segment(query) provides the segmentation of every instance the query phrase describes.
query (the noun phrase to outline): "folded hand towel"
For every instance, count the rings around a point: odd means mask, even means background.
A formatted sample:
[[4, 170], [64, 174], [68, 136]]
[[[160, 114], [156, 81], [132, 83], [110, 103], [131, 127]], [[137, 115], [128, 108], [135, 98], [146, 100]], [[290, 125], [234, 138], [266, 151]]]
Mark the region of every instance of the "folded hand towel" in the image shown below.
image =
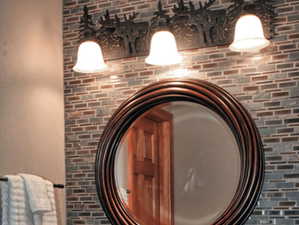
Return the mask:
[[52, 211], [52, 208], [50, 200], [48, 196], [48, 192], [46, 183], [44, 179], [40, 177], [34, 175], [26, 174], [19, 174], [23, 179], [25, 183], [26, 190], [28, 197], [32, 213], [41, 212], [47, 212]]
[[44, 213], [38, 212], [34, 213], [34, 219], [35, 225], [57, 225], [56, 204], [55, 206], [55, 196], [54, 192], [53, 183], [49, 182], [50, 181], [45, 180], [45, 183], [47, 188], [47, 192], [50, 202], [52, 210], [53, 211], [46, 212], [42, 212]]
[[32, 214], [30, 208], [28, 200], [26, 197], [25, 186], [21, 177], [17, 176], [7, 175], [8, 180], [8, 184], [1, 184], [3, 197], [2, 198], [3, 201], [2, 204], [4, 206], [3, 211], [4, 212], [3, 216], [3, 220], [2, 224], [7, 225], [5, 224], [12, 225], [34, 225], [33, 220]]

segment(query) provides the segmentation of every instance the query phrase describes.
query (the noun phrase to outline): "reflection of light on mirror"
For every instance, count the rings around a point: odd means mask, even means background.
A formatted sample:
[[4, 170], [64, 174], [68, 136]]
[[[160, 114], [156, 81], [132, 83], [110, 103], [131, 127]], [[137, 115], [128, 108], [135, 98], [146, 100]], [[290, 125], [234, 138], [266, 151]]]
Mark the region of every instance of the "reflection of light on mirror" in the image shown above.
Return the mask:
[[202, 185], [203, 187], [203, 183], [200, 179], [196, 168], [190, 168], [187, 173], [187, 175], [184, 187], [184, 192], [192, 192], [197, 191]]

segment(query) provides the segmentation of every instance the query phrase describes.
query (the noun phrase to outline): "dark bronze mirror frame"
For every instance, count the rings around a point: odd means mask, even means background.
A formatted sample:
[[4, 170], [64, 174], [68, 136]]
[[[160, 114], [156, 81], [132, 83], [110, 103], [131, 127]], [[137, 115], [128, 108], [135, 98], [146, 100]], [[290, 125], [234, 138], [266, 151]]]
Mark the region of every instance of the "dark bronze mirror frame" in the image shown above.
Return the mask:
[[115, 181], [114, 166], [117, 148], [122, 138], [126, 131], [135, 119], [149, 109], [157, 105], [173, 101], [187, 101], [197, 103], [205, 106], [212, 110], [222, 117], [227, 123], [231, 129], [239, 146], [241, 163], [241, 174], [239, 184], [235, 195], [230, 204], [223, 214], [212, 224], [217, 225], [223, 224], [232, 225], [240, 225], [245, 223], [252, 212], [258, 200], [262, 187], [264, 175], [264, 159], [262, 143], [259, 133], [254, 122], [244, 107], [231, 95], [220, 87], [206, 81], [192, 79], [186, 80], [171, 79], [161, 81], [150, 85], [139, 91], [123, 103], [112, 116], [103, 133], [99, 144], [96, 159], [96, 184], [98, 196], [105, 212], [111, 223], [117, 225], [136, 225], [138, 224], [125, 208], [118, 194]]

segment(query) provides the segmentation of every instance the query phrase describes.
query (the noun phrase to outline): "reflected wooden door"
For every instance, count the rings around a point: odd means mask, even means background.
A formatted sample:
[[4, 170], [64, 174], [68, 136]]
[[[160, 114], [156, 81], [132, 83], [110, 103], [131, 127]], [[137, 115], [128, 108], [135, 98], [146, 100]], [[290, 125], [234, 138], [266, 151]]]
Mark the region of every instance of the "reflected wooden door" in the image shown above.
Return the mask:
[[151, 111], [137, 120], [133, 125], [128, 132], [128, 186], [129, 190], [128, 203], [129, 210], [132, 211], [141, 225], [173, 225], [173, 202], [172, 147], [172, 114], [164, 110], [157, 109]]

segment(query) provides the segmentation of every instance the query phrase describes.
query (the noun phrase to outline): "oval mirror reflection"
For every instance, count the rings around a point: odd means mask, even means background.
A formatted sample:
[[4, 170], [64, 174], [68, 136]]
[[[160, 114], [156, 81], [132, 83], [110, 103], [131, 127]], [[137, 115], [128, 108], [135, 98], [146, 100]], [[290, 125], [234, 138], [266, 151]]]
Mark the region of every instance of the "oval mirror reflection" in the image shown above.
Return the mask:
[[115, 178], [119, 196], [128, 212], [140, 225], [211, 225], [221, 216], [228, 207], [236, 192], [240, 178], [240, 157], [238, 145], [231, 130], [225, 121], [218, 115], [208, 108], [196, 103], [178, 101], [156, 106], [142, 115], [131, 125], [122, 139], [117, 151], [117, 156], [115, 160]]

